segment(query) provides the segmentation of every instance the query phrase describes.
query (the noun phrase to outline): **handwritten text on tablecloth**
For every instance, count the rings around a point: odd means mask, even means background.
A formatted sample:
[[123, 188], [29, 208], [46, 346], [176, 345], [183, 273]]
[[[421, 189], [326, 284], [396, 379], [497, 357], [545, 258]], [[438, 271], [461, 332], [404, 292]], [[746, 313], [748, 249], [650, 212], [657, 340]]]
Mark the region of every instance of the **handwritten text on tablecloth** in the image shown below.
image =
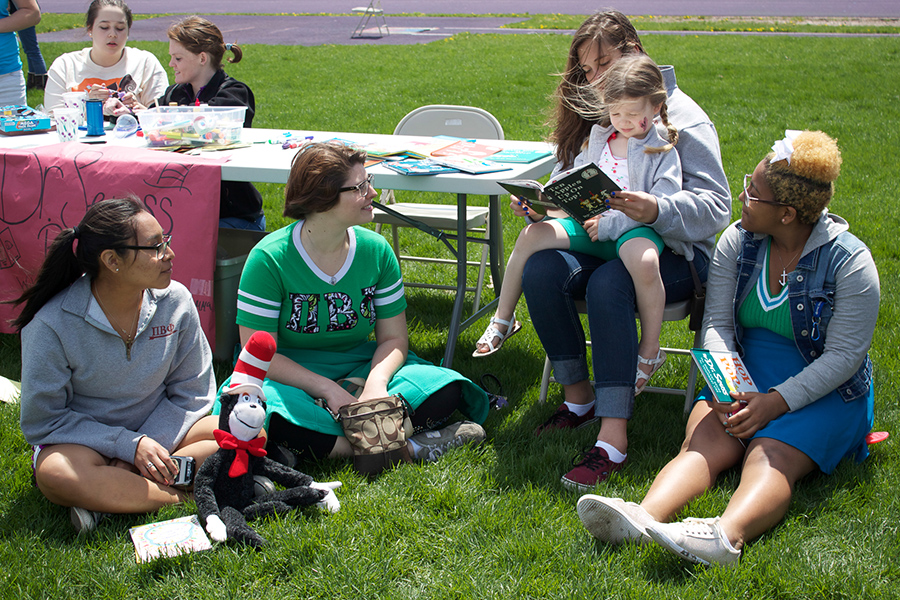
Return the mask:
[[[12, 300], [34, 282], [47, 249], [60, 231], [78, 224], [88, 207], [101, 200], [133, 194], [142, 200], [167, 234], [171, 234], [175, 255], [173, 277], [191, 290], [210, 343], [214, 344], [214, 316], [212, 302], [221, 174], [219, 163], [168, 153], [116, 146], [91, 146], [68, 143], [34, 149], [2, 151], [0, 157], [0, 300]], [[0, 332], [12, 332], [8, 321], [19, 312], [7, 304], [0, 304]]]

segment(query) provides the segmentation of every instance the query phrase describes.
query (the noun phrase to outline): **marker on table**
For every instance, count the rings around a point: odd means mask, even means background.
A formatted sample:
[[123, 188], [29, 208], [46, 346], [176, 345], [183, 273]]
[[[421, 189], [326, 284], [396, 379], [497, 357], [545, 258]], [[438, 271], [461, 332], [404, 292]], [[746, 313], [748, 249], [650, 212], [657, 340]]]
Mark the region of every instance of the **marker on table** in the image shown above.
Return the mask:
[[282, 149], [293, 149], [298, 148], [308, 142], [313, 140], [313, 136], [310, 135], [303, 138], [290, 138], [282, 144]]

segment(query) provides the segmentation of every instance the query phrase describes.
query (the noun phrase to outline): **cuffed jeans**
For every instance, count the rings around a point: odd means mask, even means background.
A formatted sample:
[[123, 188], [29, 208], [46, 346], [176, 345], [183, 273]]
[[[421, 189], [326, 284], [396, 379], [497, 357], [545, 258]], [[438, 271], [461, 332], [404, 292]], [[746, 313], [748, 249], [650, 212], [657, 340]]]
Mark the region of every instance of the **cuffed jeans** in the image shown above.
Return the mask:
[[[545, 250], [534, 254], [527, 262], [523, 274], [523, 290], [534, 327], [552, 363], [556, 380], [566, 386], [589, 380], [584, 332], [574, 301], [586, 299], [588, 320], [592, 345], [592, 359], [595, 384], [595, 414], [600, 417], [631, 419], [633, 411], [635, 376], [637, 366], [638, 338], [635, 318], [636, 300], [632, 279], [621, 260], [605, 261], [584, 254], [559, 250]], [[688, 299], [694, 287], [688, 260], [666, 248], [660, 256], [660, 269], [668, 303]], [[695, 249], [694, 263], [702, 282], [706, 280], [709, 258]]]

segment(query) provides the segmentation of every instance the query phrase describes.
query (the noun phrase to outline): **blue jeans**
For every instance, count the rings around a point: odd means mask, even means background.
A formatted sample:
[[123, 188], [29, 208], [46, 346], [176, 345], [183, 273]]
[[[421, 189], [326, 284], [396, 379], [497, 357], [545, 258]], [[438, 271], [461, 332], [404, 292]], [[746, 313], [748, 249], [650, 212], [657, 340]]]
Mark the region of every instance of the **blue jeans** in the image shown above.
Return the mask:
[[27, 59], [29, 73], [38, 74], [47, 74], [47, 68], [39, 46], [36, 34], [36, 28], [33, 26], [17, 32], [19, 37], [20, 42]]
[[221, 218], [219, 221], [219, 228], [225, 228], [246, 230], [265, 231], [266, 226], [265, 215], [263, 214], [254, 221], [251, 221], [237, 217], [231, 217]]
[[[544, 250], [533, 255], [526, 263], [522, 284], [532, 323], [552, 363], [556, 379], [565, 386], [589, 380], [586, 356], [585, 336], [574, 301], [586, 299], [592, 349], [592, 359], [595, 384], [595, 412], [596, 416], [631, 419], [633, 411], [635, 374], [637, 366], [638, 338], [635, 318], [636, 298], [632, 278], [620, 259], [607, 261], [580, 253], [557, 250]], [[666, 293], [666, 303], [688, 299], [694, 287], [688, 260], [666, 248], [660, 256], [660, 270]], [[709, 259], [703, 254], [695, 251], [694, 263], [702, 281], [706, 280]]]

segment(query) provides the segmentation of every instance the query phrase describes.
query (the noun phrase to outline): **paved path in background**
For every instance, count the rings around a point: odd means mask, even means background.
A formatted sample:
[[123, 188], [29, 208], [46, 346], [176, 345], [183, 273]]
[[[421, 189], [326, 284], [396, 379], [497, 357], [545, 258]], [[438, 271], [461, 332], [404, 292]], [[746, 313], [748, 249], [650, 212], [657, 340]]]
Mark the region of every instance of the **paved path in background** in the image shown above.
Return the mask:
[[[605, 7], [616, 8], [629, 15], [654, 15], [677, 16], [695, 15], [714, 16], [779, 16], [900, 18], [900, 2], [895, 0], [633, 0], [454, 0], [450, 4], [446, 0], [381, 0], [385, 13], [462, 14], [587, 14]], [[367, 4], [368, 0], [128, 0], [128, 4], [134, 13], [152, 14], [193, 12], [197, 14], [246, 13], [307, 13], [326, 14], [347, 13], [354, 7]], [[89, 0], [41, 0], [41, 8], [46, 12], [85, 13]]]
[[[353, 0], [256, 0], [250, 2], [234, 0], [130, 0], [129, 5], [135, 13], [184, 13], [185, 6], [215, 22], [228, 40], [244, 44], [266, 44], [316, 46], [327, 44], [348, 45], [383, 45], [424, 44], [464, 32], [511, 34], [551, 34], [572, 35], [572, 30], [510, 29], [503, 26], [526, 20], [518, 17], [441, 17], [428, 14], [448, 11], [446, 1], [426, 0], [382, 0], [386, 13], [425, 13], [425, 16], [386, 17], [390, 35], [383, 36], [374, 28], [375, 20], [371, 21], [363, 38], [351, 39], [350, 35], [360, 21], [358, 16], [271, 16], [262, 13], [314, 13], [347, 12], [358, 4]], [[900, 0], [870, 0], [862, 2], [823, 0], [810, 1], [748, 2], [725, 0], [633, 0], [627, 4], [628, 14], [736, 16], [855, 16], [900, 17]], [[488, 1], [456, 0], [452, 5], [454, 13], [546, 13], [549, 5], [554, 13], [583, 14], [589, 12], [585, 0], [492, 0]], [[167, 27], [178, 18], [169, 16], [135, 21], [129, 38], [136, 41], [165, 41]], [[42, 9], [46, 12], [82, 12], [88, 4], [88, 0], [43, 0]], [[89, 42], [85, 30], [79, 29], [39, 34], [39, 41]], [[766, 32], [718, 32], [714, 35], [824, 35], [820, 34], [790, 34]], [[641, 34], [711, 35], [711, 32], [659, 32], [641, 31]], [[255, 16], [221, 14], [231, 12], [251, 12]], [[838, 36], [847, 34], [824, 34]]]

